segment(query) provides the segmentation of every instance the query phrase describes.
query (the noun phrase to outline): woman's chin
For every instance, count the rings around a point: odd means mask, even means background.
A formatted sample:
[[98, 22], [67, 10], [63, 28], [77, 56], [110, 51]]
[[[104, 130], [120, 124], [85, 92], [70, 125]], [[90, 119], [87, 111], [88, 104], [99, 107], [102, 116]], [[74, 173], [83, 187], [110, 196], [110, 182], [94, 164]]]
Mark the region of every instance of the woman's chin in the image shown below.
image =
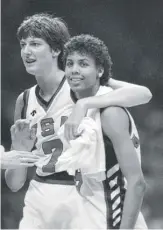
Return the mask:
[[27, 73], [28, 73], [32, 75], [36, 75], [36, 71], [35, 70], [30, 68], [26, 68]]

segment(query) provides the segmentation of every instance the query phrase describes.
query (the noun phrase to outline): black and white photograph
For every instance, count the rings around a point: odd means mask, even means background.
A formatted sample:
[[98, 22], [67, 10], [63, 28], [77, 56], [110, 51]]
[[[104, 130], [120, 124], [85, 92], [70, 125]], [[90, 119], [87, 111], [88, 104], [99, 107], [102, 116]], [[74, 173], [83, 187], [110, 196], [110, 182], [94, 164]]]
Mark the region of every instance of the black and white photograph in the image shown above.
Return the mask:
[[1, 143], [0, 148], [1, 170], [1, 229], [131, 229], [163, 229], [163, 55], [163, 0], [1, 0]]

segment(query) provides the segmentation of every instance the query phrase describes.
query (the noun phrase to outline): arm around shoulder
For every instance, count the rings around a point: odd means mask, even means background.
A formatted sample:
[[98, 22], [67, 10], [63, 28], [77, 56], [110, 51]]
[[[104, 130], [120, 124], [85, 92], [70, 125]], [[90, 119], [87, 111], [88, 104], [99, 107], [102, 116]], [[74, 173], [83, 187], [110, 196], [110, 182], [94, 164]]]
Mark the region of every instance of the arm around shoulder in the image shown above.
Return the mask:
[[114, 89], [116, 93], [116, 94], [121, 93], [122, 98], [121, 100], [123, 104], [115, 104], [117, 105], [126, 107], [130, 107], [142, 104], [146, 104], [147, 103], [151, 100], [152, 96], [152, 94], [150, 90], [145, 86], [140, 85], [127, 82], [123, 81], [116, 80], [112, 78], [110, 78], [108, 83], [110, 87]]

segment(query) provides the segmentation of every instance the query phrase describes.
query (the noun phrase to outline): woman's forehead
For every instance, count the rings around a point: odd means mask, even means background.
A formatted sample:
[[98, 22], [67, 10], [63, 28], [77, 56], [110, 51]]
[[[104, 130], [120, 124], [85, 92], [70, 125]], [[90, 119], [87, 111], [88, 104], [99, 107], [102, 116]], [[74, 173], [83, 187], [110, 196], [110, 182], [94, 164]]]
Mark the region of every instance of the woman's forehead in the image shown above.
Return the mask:
[[22, 37], [23, 38], [19, 41], [37, 41], [40, 42], [38, 41], [43, 42], [47, 42], [42, 38], [38, 37], [29, 35], [30, 36]]
[[83, 52], [77, 50], [76, 51], [72, 51], [72, 52], [68, 54], [67, 58], [74, 58], [89, 59], [96, 59], [93, 57], [94, 56], [89, 53], [85, 51], [86, 52], [81, 51]]

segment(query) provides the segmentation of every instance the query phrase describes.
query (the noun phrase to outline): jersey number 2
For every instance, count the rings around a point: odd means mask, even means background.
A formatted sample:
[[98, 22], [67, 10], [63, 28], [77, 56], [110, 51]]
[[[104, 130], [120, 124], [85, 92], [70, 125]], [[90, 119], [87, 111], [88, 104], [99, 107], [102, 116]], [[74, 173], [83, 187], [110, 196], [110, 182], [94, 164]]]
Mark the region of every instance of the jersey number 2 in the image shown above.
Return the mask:
[[[44, 172], [51, 173], [55, 172], [55, 165], [58, 159], [58, 158], [61, 154], [63, 150], [63, 145], [60, 139], [55, 139], [43, 143], [42, 145], [42, 149], [43, 149], [45, 155], [47, 154], [51, 154], [52, 152], [52, 155], [47, 165], [45, 165], [42, 167], [42, 171]], [[52, 135], [55, 133], [54, 128], [54, 120], [51, 118], [46, 118], [41, 121], [41, 125], [42, 133], [41, 133], [43, 137], [47, 136]], [[61, 121], [61, 125], [65, 122], [67, 118], [68, 117], [62, 117]], [[64, 122], [63, 121], [64, 119]]]

